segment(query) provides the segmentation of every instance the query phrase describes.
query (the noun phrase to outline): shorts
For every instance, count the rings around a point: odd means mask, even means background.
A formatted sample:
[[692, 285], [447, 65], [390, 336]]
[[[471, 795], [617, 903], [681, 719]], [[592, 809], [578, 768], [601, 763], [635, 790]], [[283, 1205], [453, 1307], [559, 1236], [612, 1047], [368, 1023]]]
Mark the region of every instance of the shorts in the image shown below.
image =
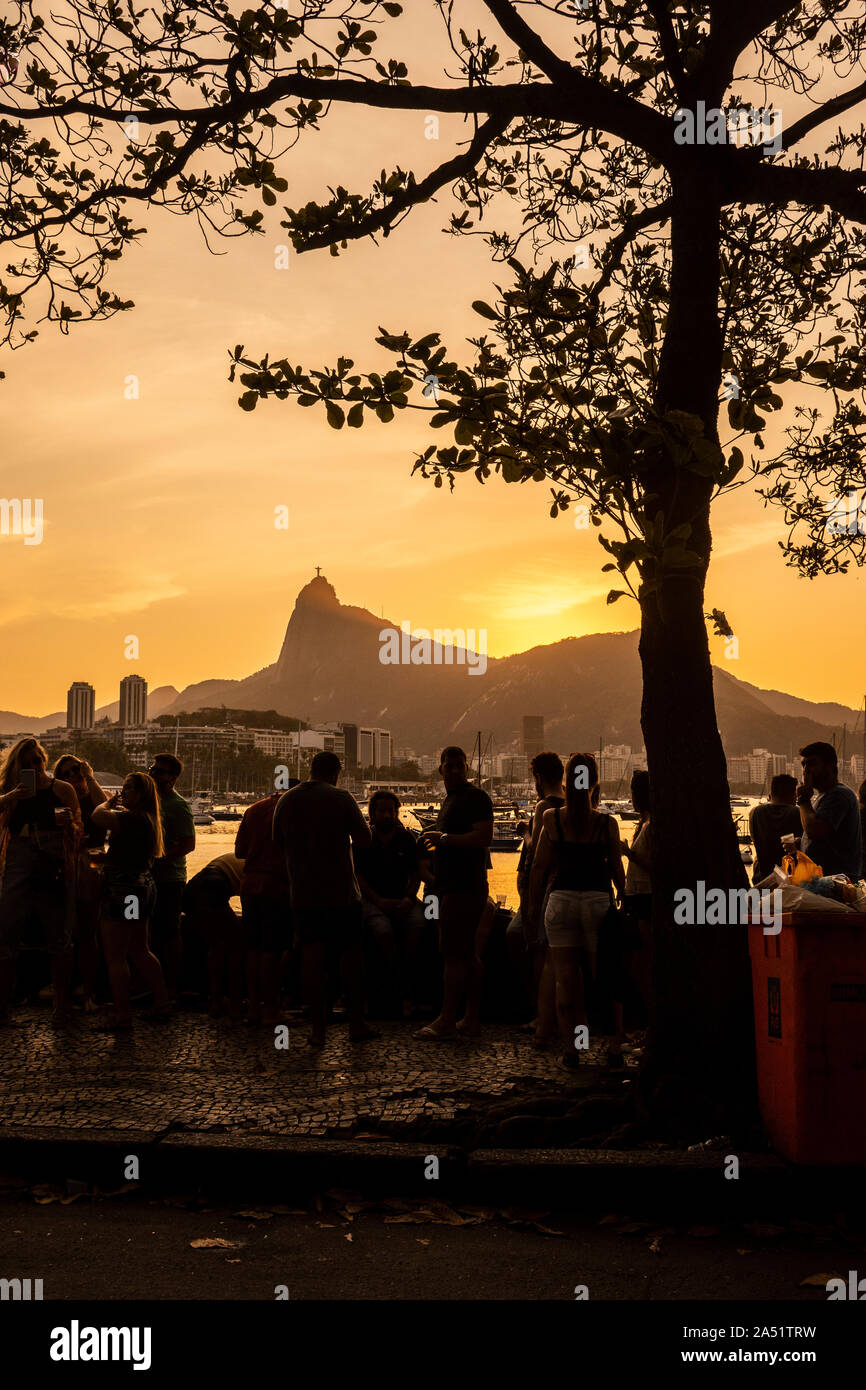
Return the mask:
[[262, 951], [269, 954], [280, 954], [292, 946], [292, 913], [288, 897], [276, 897], [266, 894], [251, 894], [241, 897], [243, 932], [246, 948], [253, 951]]
[[150, 932], [151, 948], [156, 953], [179, 934], [183, 898], [186, 882], [167, 880], [156, 883], [156, 900], [150, 923]]
[[547, 939], [551, 948], [571, 948], [585, 951], [594, 958], [598, 949], [599, 929], [610, 908], [610, 896], [606, 893], [570, 890], [559, 890], [550, 892], [544, 917], [544, 922]]
[[360, 901], [341, 907], [294, 908], [291, 913], [298, 942], [303, 946], [325, 944], [333, 950], [341, 951], [361, 946], [363, 938], [363, 915]]
[[146, 923], [151, 919], [156, 901], [156, 887], [150, 872], [135, 877], [106, 867], [103, 879], [103, 892], [101, 910], [103, 919], [133, 924], [137, 922]]
[[65, 878], [61, 831], [40, 833], [40, 844], [31, 836], [13, 836], [9, 838], [0, 891], [0, 960], [16, 960], [23, 949], [47, 950], [50, 954], [62, 954], [71, 947], [75, 909], [73, 885]]

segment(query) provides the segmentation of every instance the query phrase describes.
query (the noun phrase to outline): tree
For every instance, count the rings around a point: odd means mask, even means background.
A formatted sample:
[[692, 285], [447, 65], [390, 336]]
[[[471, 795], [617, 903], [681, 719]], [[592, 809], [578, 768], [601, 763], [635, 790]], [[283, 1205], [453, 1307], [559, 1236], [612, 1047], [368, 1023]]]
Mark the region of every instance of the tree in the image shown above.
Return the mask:
[[[346, 357], [322, 372], [233, 350], [246, 411], [266, 396], [324, 408], [330, 426], [356, 428], [408, 408], [428, 413], [431, 428], [453, 430], [453, 442], [426, 447], [414, 466], [439, 487], [462, 474], [550, 484], [552, 514], [579, 504], [598, 531], [615, 584], [609, 602], [630, 594], [640, 605], [644, 732], [653, 791], [658, 1012], [642, 1094], [656, 1115], [727, 1126], [750, 1102], [753, 1080], [749, 970], [743, 929], [673, 926], [672, 893], [698, 879], [722, 888], [743, 884], [716, 721], [704, 609], [713, 499], [748, 482], [785, 520], [784, 558], [808, 576], [864, 561], [861, 527], [827, 527], [827, 503], [862, 487], [865, 184], [862, 129], [837, 124], [866, 99], [863, 22], [850, 0], [683, 0], [480, 1], [473, 7], [436, 0], [456, 68], [439, 87], [412, 82], [408, 62], [382, 52], [407, 33], [400, 5], [373, 0], [282, 0], [235, 14], [220, 0], [170, 0], [160, 16], [107, 0], [69, 0], [73, 23], [60, 42], [26, 0], [18, 0], [18, 21], [2, 26], [0, 48], [22, 47], [17, 74], [0, 101], [0, 154], [8, 193], [0, 231], [18, 259], [0, 293], [11, 346], [33, 339], [38, 314], [62, 328], [129, 308], [104, 282], [110, 266], [139, 235], [135, 205], [195, 215], [206, 233], [259, 235], [288, 183], [277, 170], [289, 145], [319, 128], [335, 105], [464, 115], [472, 133], [450, 158], [423, 175], [395, 167], [360, 194], [338, 184], [324, 200], [285, 210], [281, 222], [297, 252], [341, 251], [359, 237], [387, 237], [415, 207], [449, 188], [456, 202], [447, 231], [485, 238], [504, 278], [493, 305], [474, 303], [484, 324], [465, 363], [454, 361], [437, 334], [382, 331], [377, 343], [394, 358], [390, 371], [358, 373]], [[769, 414], [786, 411], [783, 444], [769, 457], [764, 432]], [[459, 28], [461, 7], [484, 16], [485, 33]], [[756, 99], [781, 103], [773, 126], [749, 104]]]

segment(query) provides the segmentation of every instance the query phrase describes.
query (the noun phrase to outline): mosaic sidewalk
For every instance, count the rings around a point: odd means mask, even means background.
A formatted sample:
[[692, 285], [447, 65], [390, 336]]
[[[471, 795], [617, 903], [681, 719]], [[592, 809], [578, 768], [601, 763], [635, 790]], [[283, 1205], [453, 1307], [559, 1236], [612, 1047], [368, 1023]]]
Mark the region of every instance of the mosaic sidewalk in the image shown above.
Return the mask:
[[622, 1078], [606, 1078], [596, 1046], [574, 1078], [558, 1068], [553, 1054], [536, 1052], [527, 1036], [504, 1024], [487, 1026], [481, 1039], [435, 1044], [414, 1040], [416, 1024], [381, 1023], [382, 1038], [361, 1044], [350, 1044], [345, 1023], [329, 1026], [326, 1048], [318, 1053], [306, 1047], [307, 1025], [289, 1022], [289, 1049], [276, 1050], [272, 1031], [234, 1026], [194, 1013], [181, 1013], [168, 1024], [138, 1023], [133, 1034], [100, 1035], [83, 1015], [65, 1030], [55, 1029], [45, 1008], [19, 1009], [14, 1027], [0, 1029], [0, 1127], [10, 1134], [19, 1129], [146, 1131], [160, 1136], [173, 1131], [223, 1135], [414, 1139], [434, 1133], [459, 1141], [469, 1122], [498, 1101], [543, 1095], [565, 1099], [601, 1086], [622, 1085]]

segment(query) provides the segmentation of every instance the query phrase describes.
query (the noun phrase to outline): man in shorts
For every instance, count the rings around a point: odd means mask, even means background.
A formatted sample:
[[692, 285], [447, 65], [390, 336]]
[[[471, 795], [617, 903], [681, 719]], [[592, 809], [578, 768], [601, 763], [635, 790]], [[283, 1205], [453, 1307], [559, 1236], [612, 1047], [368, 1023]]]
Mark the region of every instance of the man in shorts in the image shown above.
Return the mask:
[[[443, 1004], [439, 1017], [414, 1035], [426, 1041], [440, 1041], [463, 1035], [477, 1035], [481, 1028], [478, 1019], [483, 967], [476, 951], [476, 934], [488, 904], [489, 847], [493, 836], [493, 804], [487, 793], [469, 782], [466, 754], [460, 747], [448, 746], [442, 752], [439, 770], [447, 792], [434, 830], [419, 836], [419, 850], [434, 850], [434, 878], [438, 907], [441, 947], [444, 960]], [[458, 1024], [457, 1009], [465, 992], [466, 1016]]]
[[349, 1040], [358, 1042], [380, 1035], [368, 1027], [363, 1017], [363, 922], [360, 890], [355, 876], [352, 849], [370, 846], [371, 833], [353, 796], [336, 786], [342, 766], [334, 752], [317, 752], [312, 761], [309, 780], [285, 792], [278, 801], [274, 818], [274, 839], [284, 854], [290, 885], [295, 936], [301, 948], [304, 990], [311, 1009], [310, 1046], [323, 1047], [326, 1036], [328, 966], [341, 960], [349, 1012]]

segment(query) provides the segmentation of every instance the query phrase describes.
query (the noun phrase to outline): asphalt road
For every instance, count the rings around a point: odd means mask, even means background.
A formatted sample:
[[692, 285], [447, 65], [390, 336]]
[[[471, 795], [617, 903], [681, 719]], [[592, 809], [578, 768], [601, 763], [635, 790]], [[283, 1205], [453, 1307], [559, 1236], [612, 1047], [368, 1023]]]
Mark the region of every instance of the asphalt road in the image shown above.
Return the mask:
[[[724, 1299], [826, 1301], [825, 1288], [802, 1286], [800, 1281], [816, 1274], [845, 1276], [850, 1268], [866, 1268], [866, 1236], [834, 1226], [712, 1226], [695, 1213], [690, 1222], [667, 1226], [663, 1214], [618, 1212], [581, 1220], [551, 1213], [462, 1208], [422, 1201], [364, 1204], [346, 1194], [319, 1198], [296, 1208], [287, 1195], [284, 1210], [270, 1215], [268, 1206], [208, 1207], [194, 1197], [151, 1198], [136, 1190], [124, 1196], [80, 1196], [63, 1204], [63, 1188], [7, 1191], [0, 1196], [0, 1277], [42, 1278], [45, 1300], [272, 1300], [282, 1284], [292, 1300], [575, 1300], [575, 1286], [586, 1285], [589, 1299], [634, 1300]], [[201, 1240], [230, 1242], [226, 1245], [194, 1246]]]

